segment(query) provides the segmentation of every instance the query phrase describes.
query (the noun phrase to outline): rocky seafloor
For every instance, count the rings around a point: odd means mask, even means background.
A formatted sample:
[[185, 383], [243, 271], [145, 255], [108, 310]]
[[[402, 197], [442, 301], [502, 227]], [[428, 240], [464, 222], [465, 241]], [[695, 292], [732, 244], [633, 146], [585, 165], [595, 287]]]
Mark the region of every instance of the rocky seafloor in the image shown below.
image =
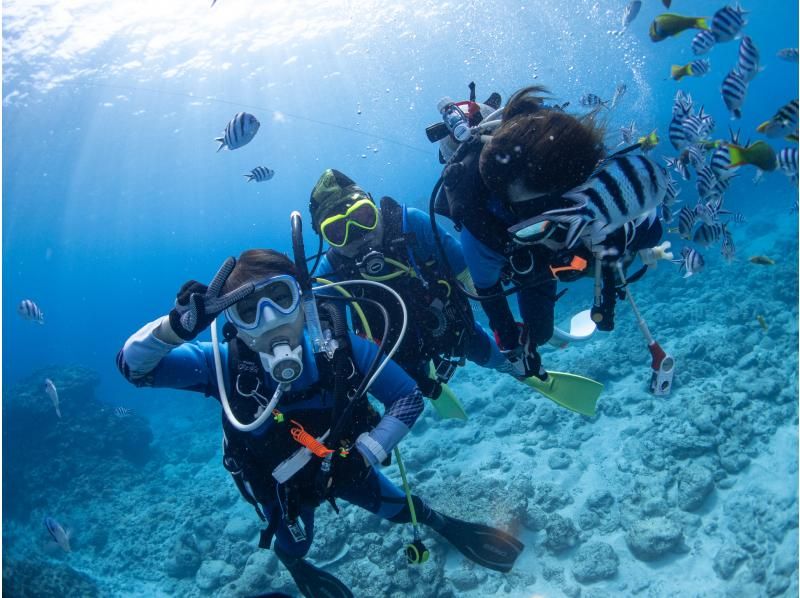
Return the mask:
[[[745, 597], [798, 595], [797, 343], [798, 337], [796, 240], [789, 235], [765, 246], [743, 244], [738, 261], [684, 280], [662, 268], [632, 289], [655, 336], [677, 358], [676, 386], [668, 398], [648, 394], [649, 354], [626, 305], [618, 306], [616, 331], [544, 356], [547, 368], [589, 375], [606, 383], [596, 418], [585, 418], [562, 409], [513, 380], [468, 364], [451, 385], [470, 412], [468, 422], [439, 421], [429, 407], [401, 447], [415, 492], [446, 513], [503, 526], [519, 536], [527, 546], [512, 573], [504, 575], [476, 567], [430, 531], [422, 530], [433, 557], [422, 566], [408, 566], [402, 550], [412, 531], [407, 526], [393, 526], [344, 503], [340, 516], [321, 506], [310, 558], [348, 583], [357, 597], [458, 596], [640, 596]], [[250, 506], [241, 500], [221, 463], [218, 405], [213, 401], [176, 395], [175, 402], [192, 403], [184, 418], [153, 418], [153, 444], [146, 452], [147, 423], [104, 421], [107, 430], [121, 423], [136, 428], [103, 448], [84, 421], [65, 435], [73, 440], [54, 454], [38, 435], [49, 432], [33, 427], [23, 452], [4, 436], [4, 487], [11, 480], [26, 484], [24, 493], [4, 494], [3, 541], [3, 587], [9, 596], [246, 596], [268, 591], [297, 592], [271, 552], [257, 549], [259, 522]], [[45, 550], [42, 517], [50, 514], [74, 527], [73, 553]], [[747, 251], [790, 257], [770, 267], [748, 263]], [[64, 436], [76, 398], [66, 393], [58, 436]], [[35, 446], [61, 465], [43, 465]], [[5, 430], [14, 397], [4, 396]], [[37, 373], [59, 382], [59, 371]], [[50, 407], [40, 388], [38, 402]], [[399, 481], [395, 465], [386, 472]]]

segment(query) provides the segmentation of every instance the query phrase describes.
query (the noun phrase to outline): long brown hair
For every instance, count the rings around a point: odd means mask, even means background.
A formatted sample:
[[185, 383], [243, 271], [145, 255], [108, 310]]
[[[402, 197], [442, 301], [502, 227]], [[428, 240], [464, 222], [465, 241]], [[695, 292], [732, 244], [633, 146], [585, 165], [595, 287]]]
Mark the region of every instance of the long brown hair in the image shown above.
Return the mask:
[[546, 88], [539, 86], [530, 86], [520, 90], [511, 97], [503, 112], [503, 123], [482, 150], [479, 165], [481, 175], [486, 185], [494, 192], [506, 198], [509, 185], [519, 180], [532, 191], [548, 193], [562, 193], [583, 183], [591, 173], [605, 153], [603, 142], [604, 131], [602, 125], [597, 124], [596, 111], [582, 117], [573, 116], [559, 110], [543, 108]]

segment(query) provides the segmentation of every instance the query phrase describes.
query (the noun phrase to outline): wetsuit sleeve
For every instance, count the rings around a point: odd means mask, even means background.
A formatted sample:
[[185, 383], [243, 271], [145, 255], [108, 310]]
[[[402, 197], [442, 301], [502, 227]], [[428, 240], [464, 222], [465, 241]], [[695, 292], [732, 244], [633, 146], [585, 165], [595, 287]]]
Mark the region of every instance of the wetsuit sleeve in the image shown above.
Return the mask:
[[[388, 362], [370, 389], [370, 393], [386, 407], [384, 415], [376, 427], [371, 432], [361, 434], [356, 442], [356, 449], [373, 465], [378, 464], [386, 459], [391, 451], [408, 432], [422, 411], [424, 406], [422, 395], [413, 380], [394, 362]], [[377, 353], [377, 345], [351, 334], [350, 339], [356, 366], [361, 373], [365, 373]]]
[[477, 239], [466, 228], [461, 231], [461, 245], [466, 264], [471, 274], [475, 287], [484, 289], [492, 287], [500, 281], [502, 271], [507, 262], [504, 256], [492, 250]]
[[[181, 389], [197, 391], [217, 396], [216, 383], [216, 371], [214, 365], [211, 343], [205, 342], [183, 343], [179, 345], [170, 344], [158, 338], [155, 333], [166, 316], [145, 325], [127, 340], [117, 357], [117, 364], [123, 376], [136, 386], [148, 386]], [[221, 344], [220, 349], [223, 362], [227, 361], [227, 347]]]
[[333, 274], [333, 268], [326, 254], [321, 257], [321, 258], [316, 270], [313, 276], [324, 278], [331, 280], [335, 280], [335, 276]]
[[[439, 260], [438, 248], [431, 225], [429, 215], [415, 208], [406, 208], [407, 227], [409, 231], [414, 233], [420, 250], [431, 258]], [[437, 230], [443, 246], [445, 254], [452, 272], [457, 275], [465, 270], [466, 265], [462, 247], [460, 242], [437, 224]]]

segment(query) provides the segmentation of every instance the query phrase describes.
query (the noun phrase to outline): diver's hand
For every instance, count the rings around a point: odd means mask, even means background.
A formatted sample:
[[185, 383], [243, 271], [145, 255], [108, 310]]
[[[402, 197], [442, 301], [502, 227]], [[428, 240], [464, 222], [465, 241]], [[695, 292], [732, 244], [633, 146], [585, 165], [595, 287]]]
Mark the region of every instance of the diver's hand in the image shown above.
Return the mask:
[[541, 358], [533, 343], [526, 339], [524, 343], [511, 350], [503, 351], [511, 367], [511, 374], [520, 379], [523, 379], [535, 376], [543, 381], [547, 380], [548, 374], [542, 365]]
[[657, 267], [658, 261], [661, 260], [673, 260], [673, 253], [668, 251], [671, 246], [671, 241], [666, 241], [661, 244], [652, 248], [644, 249], [639, 251], [639, 255], [644, 265], [648, 266]]
[[229, 257], [222, 265], [208, 286], [194, 280], [186, 282], [181, 288], [177, 294], [174, 307], [169, 314], [169, 323], [175, 334], [185, 341], [193, 340], [203, 330], [224, 310], [255, 291], [253, 283], [247, 283], [221, 296], [222, 287], [236, 264], [235, 258]]

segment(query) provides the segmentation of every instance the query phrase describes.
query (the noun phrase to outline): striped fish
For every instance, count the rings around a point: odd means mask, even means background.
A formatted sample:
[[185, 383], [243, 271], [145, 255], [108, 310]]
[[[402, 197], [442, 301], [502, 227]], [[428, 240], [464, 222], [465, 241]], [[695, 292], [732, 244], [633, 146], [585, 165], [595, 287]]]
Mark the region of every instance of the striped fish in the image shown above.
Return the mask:
[[688, 142], [683, 123], [685, 117], [677, 115], [674, 115], [669, 125], [668, 134], [670, 142], [676, 150], [680, 150], [687, 145]]
[[627, 90], [627, 86], [623, 81], [617, 84], [613, 97], [611, 101], [611, 108], [615, 108], [620, 100], [625, 94]]
[[673, 116], [678, 116], [682, 119], [689, 115], [691, 113], [693, 106], [693, 102], [690, 94], [686, 94], [682, 90], [678, 90], [673, 102], [672, 113]]
[[696, 187], [698, 194], [702, 201], [708, 201], [719, 196], [719, 192], [717, 186], [718, 180], [710, 166], [706, 165], [698, 172], [698, 178], [696, 183]]
[[680, 264], [679, 272], [685, 271], [683, 278], [687, 278], [703, 270], [705, 263], [701, 254], [694, 249], [689, 247], [684, 247], [681, 251], [681, 259], [672, 260], [672, 262]]
[[759, 64], [759, 52], [751, 37], [745, 35], [741, 40], [739, 48], [738, 60], [736, 69], [746, 81], [750, 82], [762, 69]]
[[607, 107], [609, 101], [603, 101], [600, 97], [595, 94], [590, 93], [584, 95], [580, 100], [580, 105], [587, 107], [591, 107], [600, 106]]
[[789, 137], [794, 136], [795, 142], [798, 134], [798, 99], [794, 99], [780, 108], [772, 118], [758, 126], [757, 131], [772, 138], [781, 137]]
[[229, 121], [225, 128], [223, 136], [214, 139], [221, 144], [217, 151], [227, 148], [229, 150], [237, 149], [249, 143], [255, 136], [261, 124], [256, 117], [251, 114], [244, 112], [239, 112]]
[[715, 223], [710, 225], [703, 223], [697, 229], [692, 239], [693, 242], [702, 246], [706, 247], [719, 240], [727, 230], [725, 224], [721, 223]]
[[691, 45], [692, 49], [695, 55], [701, 55], [707, 53], [713, 47], [716, 42], [714, 35], [711, 31], [706, 30], [702, 30], [694, 36]]
[[703, 107], [698, 114], [691, 114], [684, 119], [683, 126], [687, 141], [692, 144], [706, 139], [715, 127], [715, 121], [711, 115], [704, 113]]
[[248, 182], [255, 180], [257, 182], [263, 182], [268, 181], [273, 178], [274, 174], [274, 170], [268, 168], [263, 166], [258, 166], [253, 169], [247, 174], [242, 175], [246, 177]]
[[572, 207], [548, 211], [543, 214], [555, 222], [563, 222], [569, 225], [566, 240], [567, 248], [572, 247], [584, 233], [586, 227], [590, 226], [591, 241], [595, 243], [602, 241], [607, 234], [651, 211], [661, 204], [666, 193], [667, 181], [666, 171], [647, 157], [640, 155], [624, 155], [609, 159], [604, 166], [592, 175], [586, 183], [564, 195], [564, 199], [575, 202]]
[[685, 180], [689, 180], [691, 177], [686, 162], [680, 156], [674, 158], [668, 157], [664, 157], [665, 162], [668, 169], [672, 169], [676, 172]]
[[746, 219], [742, 212], [737, 212], [732, 214], [731, 213], [731, 217], [728, 223], [741, 224], [742, 224], [746, 223]]
[[681, 191], [679, 187], [668, 173], [666, 176], [667, 181], [666, 190], [662, 206], [663, 205], [670, 207], [679, 201], [677, 198]]
[[672, 222], [674, 218], [674, 215], [671, 207], [666, 204], [662, 204], [661, 209], [661, 219], [664, 223], [668, 224]]
[[681, 237], [687, 240], [691, 238], [692, 233], [696, 220], [695, 210], [687, 206], [683, 206], [679, 212], [678, 217], [678, 232]]
[[19, 314], [23, 319], [37, 322], [39, 324], [44, 324], [44, 314], [35, 302], [29, 299], [25, 299], [20, 302], [17, 310]]
[[121, 406], [114, 408], [114, 413], [117, 417], [121, 418], [125, 418], [130, 416], [134, 413], [131, 409]]
[[787, 48], [780, 50], [776, 55], [783, 60], [790, 62], [798, 62], [798, 48]]
[[704, 223], [710, 225], [719, 222], [719, 215], [728, 215], [732, 213], [722, 209], [722, 198], [718, 198], [705, 203], [698, 203], [695, 207], [695, 215]]
[[723, 236], [721, 249], [721, 253], [723, 257], [728, 263], [732, 262], [735, 258], [736, 250], [732, 234], [726, 230]]
[[632, 145], [637, 135], [637, 131], [635, 126], [635, 122], [631, 122], [630, 126], [626, 127], [624, 126], [620, 127], [621, 142], [618, 145], [618, 147], [624, 145]]
[[731, 159], [728, 145], [723, 143], [718, 147], [714, 151], [711, 158], [710, 167], [719, 182], [720, 181], [725, 180], [735, 175], [739, 167], [731, 167]]
[[44, 384], [44, 388], [46, 393], [52, 402], [58, 418], [61, 419], [61, 414], [59, 404], [59, 398], [57, 390], [52, 380], [46, 377]]
[[686, 76], [701, 77], [707, 74], [710, 70], [710, 61], [707, 59], [698, 59], [683, 66], [677, 65], [672, 65], [670, 75], [672, 79], [678, 81]]
[[58, 521], [51, 517], [47, 516], [43, 521], [44, 524], [54, 541], [66, 552], [71, 552], [69, 541], [69, 534], [64, 529]]
[[736, 119], [741, 118], [741, 110], [747, 91], [747, 82], [741, 74], [737, 70], [733, 70], [724, 78], [722, 86], [722, 96], [726, 106]]
[[705, 161], [705, 150], [699, 145], [692, 144], [692, 145], [687, 146], [681, 156], [684, 161], [690, 163], [698, 171], [703, 165]]
[[777, 158], [778, 162], [778, 166], [796, 185], [798, 178], [798, 148], [785, 148], [780, 151]]
[[737, 1], [736, 6], [726, 6], [715, 13], [712, 19], [711, 28], [717, 42], [725, 42], [730, 41], [737, 37], [747, 21], [743, 18], [747, 11], [743, 10]]

